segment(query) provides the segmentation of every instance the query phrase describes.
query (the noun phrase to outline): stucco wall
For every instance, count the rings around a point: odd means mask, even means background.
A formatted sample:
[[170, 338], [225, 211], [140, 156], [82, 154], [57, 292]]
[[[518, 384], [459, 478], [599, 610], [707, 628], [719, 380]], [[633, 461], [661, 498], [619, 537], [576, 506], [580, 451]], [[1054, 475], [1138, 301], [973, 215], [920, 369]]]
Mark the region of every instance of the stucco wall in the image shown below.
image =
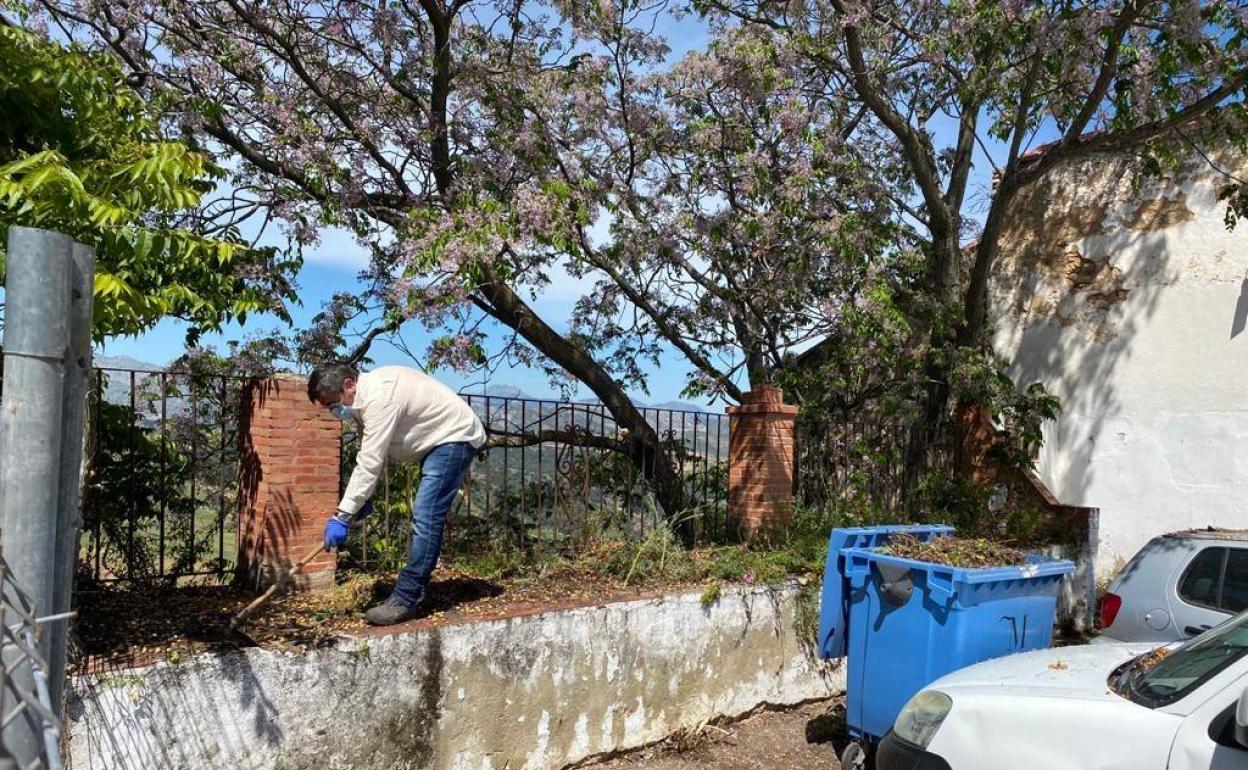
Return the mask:
[[[1137, 189], [1133, 162], [1123, 157], [1098, 156], [1062, 166], [1026, 191], [1013, 208], [991, 290], [996, 349], [1012, 361], [1014, 375], [1022, 383], [1041, 381], [1062, 400], [1063, 414], [1048, 429], [1038, 472], [1062, 503], [1100, 508], [1098, 572], [1105, 576], [1155, 534], [1200, 525], [1248, 526], [1245, 501], [1248, 477], [1248, 334], [1242, 334], [1248, 310], [1248, 222], [1228, 233], [1217, 194], [1224, 182], [1198, 157], [1162, 180], [1146, 181]], [[1243, 176], [1244, 159], [1226, 155], [1213, 160]]]
[[806, 610], [817, 612], [815, 592], [794, 587], [728, 589], [709, 607], [694, 593], [358, 640], [341, 640], [334, 647], [298, 654], [252, 649], [79, 679], [71, 709], [71, 760], [75, 770], [305, 770], [431, 768], [552, 770], [592, 755], [646, 744], [719, 715], [737, 716], [765, 703], [791, 704], [841, 691], [844, 681], [840, 668], [813, 661], [798, 640], [798, 618]]

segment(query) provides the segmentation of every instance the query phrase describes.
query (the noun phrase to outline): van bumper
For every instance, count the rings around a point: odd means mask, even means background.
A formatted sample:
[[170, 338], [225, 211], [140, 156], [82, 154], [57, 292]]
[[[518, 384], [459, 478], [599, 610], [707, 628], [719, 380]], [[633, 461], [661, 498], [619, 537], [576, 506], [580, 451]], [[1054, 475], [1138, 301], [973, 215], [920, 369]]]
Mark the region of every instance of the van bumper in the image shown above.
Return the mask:
[[875, 760], [877, 770], [951, 770], [950, 765], [942, 758], [895, 736], [891, 730], [878, 745]]

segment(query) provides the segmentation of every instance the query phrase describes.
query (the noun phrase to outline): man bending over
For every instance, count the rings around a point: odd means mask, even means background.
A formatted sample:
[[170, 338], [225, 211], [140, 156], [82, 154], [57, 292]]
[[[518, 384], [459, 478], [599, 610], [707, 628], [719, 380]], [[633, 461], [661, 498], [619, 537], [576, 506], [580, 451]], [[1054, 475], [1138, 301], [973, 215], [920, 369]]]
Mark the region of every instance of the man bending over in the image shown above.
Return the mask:
[[324, 535], [325, 550], [341, 549], [358, 514], [375, 490], [387, 457], [401, 462], [416, 461], [421, 464], [420, 482], [412, 503], [412, 535], [407, 564], [399, 574], [394, 592], [382, 603], [366, 611], [366, 620], [373, 625], [390, 625], [418, 618], [429, 580], [440, 553], [447, 515], [477, 450], [485, 443], [485, 428], [470, 406], [450, 388], [417, 370], [402, 366], [384, 366], [363, 374], [348, 364], [332, 364], [315, 369], [308, 382], [308, 399], [328, 408], [342, 420], [354, 420], [362, 430], [355, 466], [335, 514], [327, 522]]

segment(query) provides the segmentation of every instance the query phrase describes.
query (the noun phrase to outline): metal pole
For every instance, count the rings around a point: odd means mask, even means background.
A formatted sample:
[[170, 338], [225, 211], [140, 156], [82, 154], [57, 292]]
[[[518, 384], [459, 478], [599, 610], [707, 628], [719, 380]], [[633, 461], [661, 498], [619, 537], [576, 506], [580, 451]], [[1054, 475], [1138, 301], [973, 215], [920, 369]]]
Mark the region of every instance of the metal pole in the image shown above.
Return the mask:
[[[9, 229], [7, 253], [4, 390], [0, 426], [0, 525], [5, 537], [5, 550], [14, 581], [27, 594], [37, 613], [53, 607], [55, 539], [57, 521], [64, 369], [69, 339], [69, 306], [72, 239], [51, 231], [14, 226]], [[11, 721], [0, 734], [0, 739], [22, 767], [32, 766], [42, 754], [42, 722], [30, 709]], [[9, 676], [8, 687], [35, 692], [34, 669], [11, 644], [4, 647], [4, 663]], [[46, 638], [40, 645], [44, 656], [48, 651]]]
[[[58, 511], [53, 606], [47, 614], [61, 614], [71, 611], [73, 582], [79, 554], [79, 535], [82, 524], [80, 498], [83, 481], [83, 460], [85, 445], [88, 395], [92, 372], [92, 325], [95, 252], [91, 247], [75, 243], [72, 248], [69, 358], [65, 370], [60, 477], [59, 507]], [[62, 711], [69, 621], [65, 620], [45, 626], [50, 643], [49, 684], [54, 709], [59, 715]]]

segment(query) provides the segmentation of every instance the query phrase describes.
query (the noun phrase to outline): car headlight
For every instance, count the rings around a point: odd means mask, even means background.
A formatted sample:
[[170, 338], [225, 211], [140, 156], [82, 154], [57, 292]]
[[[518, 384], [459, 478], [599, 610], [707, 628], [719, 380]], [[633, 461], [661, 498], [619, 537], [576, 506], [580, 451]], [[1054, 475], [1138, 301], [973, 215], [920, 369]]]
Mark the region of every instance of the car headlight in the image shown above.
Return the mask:
[[927, 747], [951, 709], [952, 701], [948, 695], [935, 690], [926, 690], [918, 693], [908, 701], [895, 721], [894, 732], [900, 738], [923, 749]]

